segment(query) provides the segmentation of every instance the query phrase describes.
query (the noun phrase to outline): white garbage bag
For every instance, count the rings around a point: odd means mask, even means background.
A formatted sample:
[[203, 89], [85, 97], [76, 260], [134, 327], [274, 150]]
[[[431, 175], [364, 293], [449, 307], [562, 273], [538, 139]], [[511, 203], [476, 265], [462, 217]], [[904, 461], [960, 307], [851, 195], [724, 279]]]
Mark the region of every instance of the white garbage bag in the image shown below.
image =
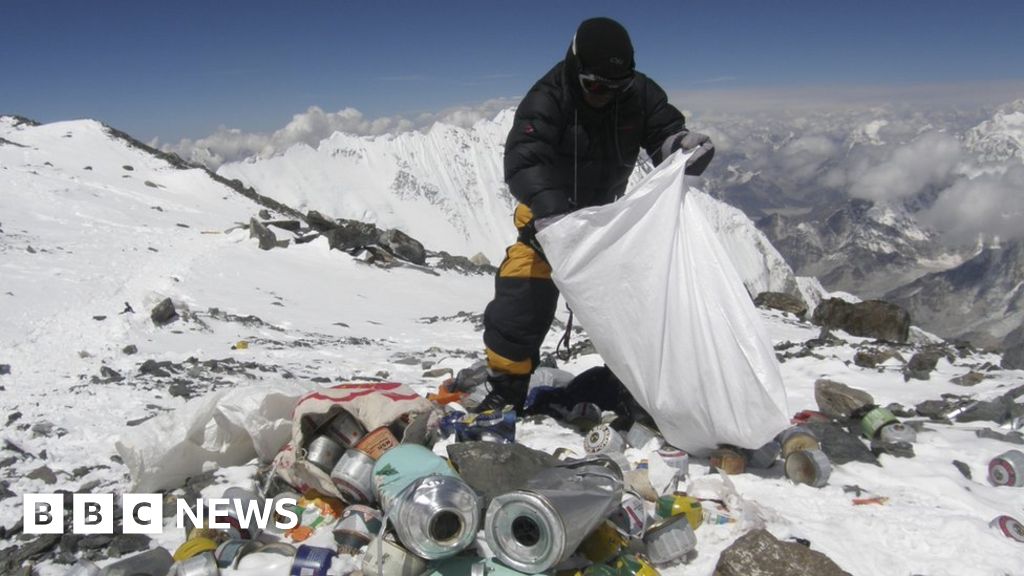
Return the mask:
[[787, 401], [775, 353], [758, 314], [724, 248], [696, 202], [688, 201], [683, 175], [686, 156], [676, 152], [617, 203], [579, 210], [544, 228], [537, 236], [553, 269], [553, 279], [610, 369], [620, 378], [641, 405], [651, 413], [669, 444], [700, 455], [722, 443], [757, 449], [789, 425]]
[[133, 492], [153, 492], [181, 487], [188, 477], [219, 467], [241, 465], [257, 457], [268, 463], [290, 439], [292, 431], [292, 412], [297, 402], [309, 389], [299, 383], [283, 383], [265, 384], [224, 390], [191, 400], [174, 412], [155, 417], [134, 428], [116, 442], [115, 447], [130, 472]]

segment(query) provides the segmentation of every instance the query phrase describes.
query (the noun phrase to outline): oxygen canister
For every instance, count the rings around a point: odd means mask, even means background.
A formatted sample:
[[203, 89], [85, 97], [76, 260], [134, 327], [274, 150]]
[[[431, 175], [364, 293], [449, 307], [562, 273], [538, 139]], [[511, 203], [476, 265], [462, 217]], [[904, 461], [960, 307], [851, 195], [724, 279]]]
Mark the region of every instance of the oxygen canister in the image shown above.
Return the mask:
[[519, 571], [532, 574], [543, 572], [568, 558], [578, 547], [580, 543], [620, 505], [622, 498], [622, 472], [618, 465], [602, 456], [545, 468], [528, 481], [523, 489], [498, 496], [491, 500], [486, 516], [485, 530], [487, 541], [495, 555], [501, 562]]
[[988, 476], [989, 481], [995, 486], [1002, 486], [1019, 487], [1024, 486], [1024, 452], [1017, 450], [1009, 450], [991, 460], [988, 467], [989, 471]]
[[800, 426], [795, 426], [785, 430], [779, 435], [778, 440], [781, 446], [781, 457], [785, 460], [791, 453], [802, 450], [820, 450], [820, 444], [816, 436], [807, 428]]
[[403, 444], [386, 452], [376, 463], [373, 470], [374, 489], [385, 513], [392, 521], [399, 539], [410, 551], [425, 559], [437, 559], [451, 556], [468, 547], [473, 541], [479, 526], [480, 498], [453, 470], [448, 462], [421, 445]]
[[249, 523], [243, 525], [244, 517], [239, 517], [238, 509], [242, 510], [244, 516], [246, 510], [262, 510], [265, 504], [263, 499], [254, 492], [240, 487], [230, 487], [224, 491], [222, 497], [231, 501], [226, 511], [227, 518], [220, 518], [232, 526], [232, 532], [237, 532], [242, 539], [256, 539], [262, 531], [255, 521], [256, 514], [249, 515]]
[[290, 576], [326, 576], [330, 568], [335, 555], [334, 551], [327, 548], [304, 545], [300, 545], [296, 553], [290, 571]]
[[377, 536], [368, 546], [362, 561], [362, 571], [365, 576], [419, 576], [427, 570], [427, 562], [423, 559], [410, 552], [397, 543], [383, 536]]
[[584, 448], [588, 454], [622, 453], [625, 449], [626, 443], [621, 434], [606, 424], [601, 424], [593, 428], [585, 435], [584, 442]]
[[628, 542], [620, 533], [615, 524], [609, 521], [604, 521], [582, 541], [578, 549], [589, 561], [600, 564], [606, 562], [617, 556], [627, 546]]
[[821, 450], [802, 450], [791, 454], [785, 460], [785, 473], [793, 482], [798, 484], [802, 483], [817, 487], [826, 485], [832, 469], [831, 464], [827, 456]]
[[697, 542], [694, 531], [685, 515], [671, 517], [663, 520], [650, 527], [644, 537], [647, 558], [655, 565], [661, 565], [673, 563], [682, 560], [695, 550]]
[[329, 474], [344, 452], [344, 447], [327, 435], [323, 435], [317, 437], [310, 442], [306, 452], [306, 460], [310, 462], [328, 474]]
[[916, 431], [912, 428], [900, 422], [892, 422], [882, 427], [879, 432], [879, 436], [882, 441], [888, 443], [904, 442], [913, 443], [916, 441]]
[[399, 441], [388, 427], [382, 426], [366, 434], [353, 448], [364, 453], [374, 461], [378, 459], [387, 451], [399, 445]]
[[357, 449], [349, 448], [331, 471], [331, 480], [347, 503], [354, 504], [366, 504], [373, 503], [374, 499], [372, 474], [375, 461], [370, 456]]
[[656, 515], [660, 518], [665, 519], [673, 516], [684, 515], [694, 530], [698, 528], [703, 520], [703, 509], [700, 501], [682, 492], [677, 492], [670, 495], [664, 495], [658, 498], [656, 502], [655, 509]]
[[861, 418], [861, 429], [864, 435], [869, 439], [873, 439], [880, 430], [888, 424], [898, 422], [897, 418], [892, 412], [885, 408], [881, 407], [875, 407]]
[[1003, 515], [996, 518], [990, 523], [990, 527], [998, 529], [1005, 536], [1020, 543], [1024, 543], [1024, 524], [1009, 516]]
[[363, 438], [366, 433], [365, 429], [356, 417], [346, 410], [338, 410], [336, 414], [323, 426], [323, 432], [327, 435], [344, 449], [355, 447], [358, 442]]

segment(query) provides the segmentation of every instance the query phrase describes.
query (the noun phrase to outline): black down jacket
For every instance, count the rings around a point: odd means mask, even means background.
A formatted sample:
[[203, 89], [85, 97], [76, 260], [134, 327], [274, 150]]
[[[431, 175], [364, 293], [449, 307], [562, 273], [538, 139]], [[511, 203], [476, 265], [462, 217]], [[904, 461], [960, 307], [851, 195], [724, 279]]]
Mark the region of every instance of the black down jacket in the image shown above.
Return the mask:
[[623, 194], [642, 146], [656, 165], [662, 160], [662, 144], [668, 139], [686, 130], [684, 116], [668, 102], [664, 89], [639, 72], [631, 87], [606, 106], [597, 110], [585, 104], [578, 80], [578, 66], [571, 52], [533, 86], [517, 108], [513, 126], [507, 138], [504, 160], [505, 179], [516, 199], [530, 207], [536, 219], [585, 207], [610, 203]]

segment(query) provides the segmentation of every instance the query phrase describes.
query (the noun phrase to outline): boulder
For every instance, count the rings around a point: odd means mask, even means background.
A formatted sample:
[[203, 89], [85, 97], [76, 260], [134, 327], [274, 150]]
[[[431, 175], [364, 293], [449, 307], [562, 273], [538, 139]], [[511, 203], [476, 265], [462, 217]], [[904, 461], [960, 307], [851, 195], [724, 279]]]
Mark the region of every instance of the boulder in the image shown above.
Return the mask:
[[309, 211], [306, 216], [306, 220], [310, 227], [318, 232], [323, 233], [328, 231], [338, 226], [336, 221], [327, 217], [316, 211]]
[[846, 385], [826, 379], [820, 379], [815, 382], [815, 399], [821, 412], [833, 418], [842, 419], [849, 418], [852, 413], [867, 406], [875, 404], [873, 397], [867, 392], [852, 388]]
[[855, 365], [865, 368], [875, 368], [880, 365], [893, 358], [903, 360], [902, 356], [897, 351], [884, 349], [870, 348], [858, 350], [853, 359]]
[[850, 576], [844, 571], [825, 555], [799, 543], [780, 541], [765, 529], [756, 529], [741, 537], [721, 553], [713, 576]]
[[983, 381], [986, 377], [983, 373], [972, 371], [969, 372], [951, 379], [951, 383], [961, 386], [969, 387], [974, 386]]
[[277, 246], [277, 239], [275, 233], [257, 219], [253, 218], [250, 221], [250, 238], [256, 237], [259, 242], [259, 247], [263, 250], [271, 250]]
[[477, 266], [493, 266], [487, 256], [482, 253], [478, 253], [468, 259], [473, 264]]
[[381, 233], [378, 239], [379, 244], [400, 259], [419, 265], [424, 265], [426, 261], [426, 252], [422, 244], [413, 238], [397, 229], [391, 229]]
[[349, 220], [340, 220], [335, 227], [322, 232], [328, 240], [330, 248], [350, 252], [356, 251], [372, 244], [376, 244], [380, 233], [376, 226], [372, 224]]
[[871, 300], [853, 304], [837, 298], [832, 298], [819, 304], [814, 311], [813, 318], [814, 323], [830, 329], [841, 329], [852, 335], [893, 342], [904, 343], [908, 340], [911, 319], [909, 313], [897, 305], [879, 300]]
[[840, 465], [855, 461], [873, 464], [878, 464], [877, 458], [861, 440], [858, 434], [850, 432], [838, 424], [831, 422], [808, 422], [802, 425], [810, 430], [819, 440], [822, 450], [828, 457], [831, 463], [835, 465]]
[[945, 355], [937, 350], [923, 350], [913, 355], [904, 369], [904, 378], [906, 382], [911, 379], [926, 380], [930, 380], [930, 374], [937, 366], [938, 360]]
[[790, 313], [803, 320], [808, 310], [807, 305], [799, 298], [789, 294], [777, 292], [763, 292], [755, 298], [754, 303], [758, 307], [778, 310]]
[[1021, 343], [1009, 348], [1003, 354], [1000, 366], [1004, 369], [1024, 369], [1024, 343]]
[[151, 320], [158, 326], [163, 326], [173, 321], [178, 318], [178, 314], [172, 301], [170, 298], [166, 298], [151, 310]]

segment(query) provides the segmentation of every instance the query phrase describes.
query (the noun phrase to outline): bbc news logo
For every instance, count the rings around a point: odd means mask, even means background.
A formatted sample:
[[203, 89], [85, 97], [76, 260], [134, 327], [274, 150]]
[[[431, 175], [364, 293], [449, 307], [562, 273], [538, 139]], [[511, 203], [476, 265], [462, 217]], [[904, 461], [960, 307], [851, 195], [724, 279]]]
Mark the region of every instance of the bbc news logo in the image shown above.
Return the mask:
[[[213, 529], [227, 530], [240, 527], [266, 529], [272, 525], [280, 531], [296, 527], [299, 522], [296, 499], [292, 498], [270, 500], [215, 498], [205, 499], [199, 498], [192, 507], [183, 498], [176, 501], [175, 525], [180, 531], [193, 526], [206, 526]], [[113, 494], [73, 494], [71, 531], [75, 534], [115, 534], [115, 499]], [[120, 533], [129, 534], [161, 534], [164, 529], [164, 496], [160, 494], [134, 494], [126, 493], [121, 495], [122, 520]], [[23, 531], [27, 534], [63, 534], [65, 530], [64, 494], [24, 494], [23, 499]]]

